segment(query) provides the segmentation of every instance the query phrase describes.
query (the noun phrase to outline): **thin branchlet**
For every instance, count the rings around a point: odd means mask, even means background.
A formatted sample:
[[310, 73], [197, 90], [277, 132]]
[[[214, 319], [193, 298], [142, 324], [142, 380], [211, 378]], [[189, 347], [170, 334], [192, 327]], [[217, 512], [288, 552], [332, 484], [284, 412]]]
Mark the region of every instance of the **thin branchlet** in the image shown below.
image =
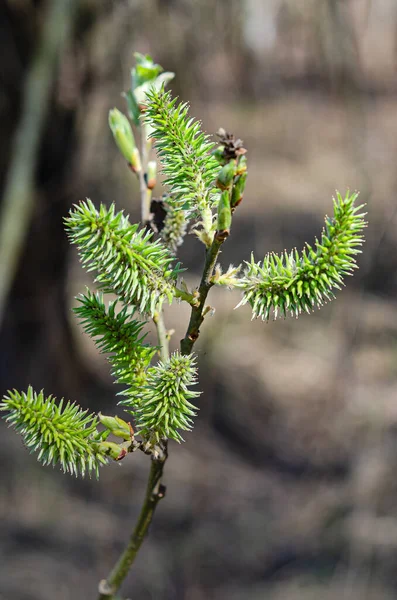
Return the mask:
[[334, 291], [344, 285], [343, 276], [351, 275], [357, 267], [354, 256], [361, 252], [359, 248], [363, 242], [363, 229], [366, 225], [364, 219], [365, 213], [360, 212], [364, 205], [354, 207], [358, 194], [348, 192], [344, 199], [338, 192], [334, 204], [334, 218], [325, 217], [325, 227], [319, 240], [315, 240], [314, 247], [307, 243], [301, 254], [295, 250], [281, 254], [269, 253], [262, 262], [256, 263], [252, 254], [251, 261], [246, 263], [245, 274], [236, 287], [243, 289], [243, 298], [238, 306], [248, 303], [251, 305], [253, 318], [260, 317], [267, 321], [273, 313], [274, 318], [290, 314], [297, 317], [304, 311], [311, 313], [315, 307], [321, 307], [323, 303], [334, 298]]
[[171, 304], [174, 294], [175, 282], [180, 272], [179, 264], [174, 265], [172, 253], [158, 240], [152, 241], [153, 233], [130, 224], [128, 218], [121, 212], [115, 213], [114, 204], [108, 209], [102, 204], [98, 212], [91, 200], [77, 204], [65, 221], [70, 240], [77, 245], [82, 263], [86, 269], [97, 273], [96, 281], [103, 292], [116, 294], [123, 304], [136, 306], [141, 313], [152, 316], [166, 298]]

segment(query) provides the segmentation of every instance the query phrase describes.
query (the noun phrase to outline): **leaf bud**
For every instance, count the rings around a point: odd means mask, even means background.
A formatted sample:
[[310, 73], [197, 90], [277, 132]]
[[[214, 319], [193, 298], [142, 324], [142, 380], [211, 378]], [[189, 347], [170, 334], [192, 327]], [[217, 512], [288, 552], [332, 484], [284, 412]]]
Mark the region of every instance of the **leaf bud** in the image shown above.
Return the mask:
[[127, 117], [117, 109], [115, 108], [109, 111], [109, 125], [116, 143], [121, 153], [128, 163], [132, 165], [134, 151], [136, 155], [137, 148], [130, 123]]
[[230, 199], [230, 194], [228, 190], [224, 190], [221, 195], [218, 206], [218, 214], [217, 229], [219, 233], [223, 233], [227, 236], [230, 231], [232, 216], [231, 212]]
[[157, 165], [156, 161], [149, 161], [147, 167], [147, 186], [149, 190], [151, 190], [155, 187], [156, 183], [156, 179]]
[[246, 172], [247, 170], [247, 159], [245, 155], [241, 155], [243, 156], [240, 156], [237, 166], [236, 173], [236, 175], [241, 175], [241, 174]]
[[130, 163], [131, 168], [134, 173], [139, 173], [141, 170], [141, 165], [140, 154], [138, 148], [134, 148], [132, 152]]
[[222, 165], [226, 164], [225, 163], [224, 151], [224, 147], [221, 145], [220, 145], [211, 153], [218, 162]]
[[218, 175], [216, 186], [222, 190], [226, 190], [231, 187], [235, 174], [236, 164], [236, 160], [232, 159], [227, 164], [223, 166]]
[[109, 456], [114, 460], [120, 460], [125, 457], [127, 453], [126, 449], [121, 445], [111, 442], [102, 442], [98, 444], [98, 452], [105, 455]]
[[132, 432], [129, 424], [117, 416], [113, 417], [106, 416], [99, 413], [98, 416], [101, 424], [105, 426], [112, 434], [125, 440], [130, 440], [132, 436]]
[[240, 203], [242, 201], [247, 177], [247, 173], [245, 172], [237, 177], [232, 189], [231, 201], [231, 205], [232, 209], [236, 208]]

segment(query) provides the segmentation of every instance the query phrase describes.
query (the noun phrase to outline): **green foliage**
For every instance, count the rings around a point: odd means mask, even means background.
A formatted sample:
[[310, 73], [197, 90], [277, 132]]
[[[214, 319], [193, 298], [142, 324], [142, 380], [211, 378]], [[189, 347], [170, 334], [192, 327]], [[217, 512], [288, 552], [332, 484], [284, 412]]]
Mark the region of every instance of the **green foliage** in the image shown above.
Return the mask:
[[117, 300], [110, 302], [107, 309], [104, 303], [102, 295], [94, 294], [87, 290], [87, 294], [77, 297], [81, 305], [73, 310], [79, 317], [87, 334], [91, 336], [102, 353], [110, 354], [108, 359], [112, 367], [112, 374], [118, 383], [127, 384], [128, 388], [124, 393], [129, 397], [133, 396], [146, 379], [146, 371], [157, 349], [143, 343], [146, 335], [141, 333], [145, 323], [133, 318], [134, 313], [125, 306], [120, 312], [116, 313]]
[[132, 119], [135, 125], [139, 126], [142, 108], [145, 101], [146, 94], [150, 87], [154, 87], [158, 90], [174, 78], [174, 73], [170, 72], [163, 72], [163, 68], [159, 65], [154, 63], [153, 59], [148, 55], [143, 55], [139, 53], [133, 53], [136, 60], [136, 65], [131, 71], [131, 87], [124, 95], [126, 99], [130, 118]]
[[161, 306], [166, 298], [171, 304], [174, 294], [174, 285], [180, 270], [178, 265], [172, 267], [173, 257], [169, 250], [158, 240], [152, 241], [153, 233], [143, 229], [138, 230], [138, 225], [131, 225], [122, 212], [115, 214], [114, 204], [108, 209], [102, 204], [98, 213], [92, 201], [88, 200], [76, 206], [70, 213], [70, 217], [65, 220], [70, 240], [77, 245], [82, 262], [88, 271], [97, 271], [96, 279], [102, 291], [116, 294], [123, 304], [136, 306], [141, 313], [152, 316]]
[[253, 318], [260, 317], [264, 320], [268, 320], [272, 311], [275, 318], [289, 314], [297, 316], [303, 311], [310, 313], [316, 305], [320, 307], [326, 301], [334, 298], [333, 289], [342, 289], [344, 275], [350, 275], [357, 266], [354, 256], [361, 252], [358, 248], [363, 243], [364, 213], [359, 212], [363, 206], [353, 206], [358, 195], [347, 192], [345, 199], [338, 193], [334, 205], [334, 218], [325, 218], [325, 226], [320, 241], [315, 240], [314, 248], [307, 243], [300, 256], [296, 249], [289, 253], [286, 252], [280, 256], [274, 253], [267, 254], [262, 263], [256, 263], [252, 257], [246, 268], [244, 276], [236, 286], [243, 289], [245, 295], [239, 305], [250, 303], [253, 313]]
[[210, 153], [214, 145], [200, 129], [200, 123], [188, 117], [188, 105], [184, 103], [177, 104], [177, 99], [172, 99], [170, 92], [159, 91], [152, 87], [147, 94], [145, 120], [153, 129], [151, 134], [162, 163], [163, 171], [166, 177], [164, 183], [168, 186], [171, 195], [170, 200], [176, 208], [187, 210], [189, 214], [203, 211], [215, 205], [219, 195], [215, 187], [216, 176], [220, 169], [219, 163]]
[[0, 404], [0, 410], [9, 412], [5, 418], [24, 438], [25, 445], [33, 451], [38, 451], [38, 460], [46, 465], [60, 463], [63, 471], [76, 475], [94, 471], [98, 477], [98, 467], [107, 462], [106, 454], [100, 452], [98, 444], [99, 438], [96, 428], [97, 422], [97, 417], [83, 410], [74, 403], [68, 402], [64, 405], [63, 398], [58, 405], [52, 396], [45, 397], [43, 391], [37, 394], [29, 385], [27, 392], [9, 391]]
[[[161, 362], [148, 370], [146, 383], [138, 392], [135, 398], [130, 401], [135, 403], [131, 407], [140, 436], [141, 435], [152, 443], [156, 443], [163, 439], [171, 438], [179, 442], [184, 441], [178, 430], [191, 431], [193, 424], [192, 418], [196, 413], [197, 408], [189, 401], [199, 396], [200, 392], [193, 391], [187, 388], [197, 383], [196, 358], [192, 355], [184, 356], [176, 351], [166, 363]], [[129, 407], [128, 400], [121, 403]]]
[[132, 86], [135, 89], [146, 83], [154, 81], [163, 71], [163, 67], [160, 65], [155, 63], [150, 55], [144, 55], [135, 51], [134, 55], [136, 62], [136, 66], [131, 70]]

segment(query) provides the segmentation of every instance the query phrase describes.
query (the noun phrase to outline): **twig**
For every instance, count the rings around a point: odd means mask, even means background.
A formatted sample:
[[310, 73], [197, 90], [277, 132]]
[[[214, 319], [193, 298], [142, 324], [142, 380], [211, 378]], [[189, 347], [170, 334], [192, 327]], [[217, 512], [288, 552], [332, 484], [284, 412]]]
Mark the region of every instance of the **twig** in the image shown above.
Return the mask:
[[169, 341], [167, 335], [167, 331], [165, 326], [164, 319], [162, 311], [159, 311], [154, 314], [153, 320], [156, 326], [157, 331], [157, 335], [160, 349], [160, 357], [163, 362], [167, 361], [169, 357]]
[[185, 355], [190, 354], [194, 344], [198, 339], [200, 332], [200, 327], [204, 319], [205, 313], [205, 304], [209, 291], [214, 284], [210, 281], [222, 243], [225, 241], [225, 237], [217, 232], [211, 245], [207, 251], [203, 274], [198, 291], [199, 301], [197, 306], [192, 305], [190, 320], [185, 336], [180, 343], [181, 353]]
[[[113, 569], [107, 580], [102, 580], [99, 585], [99, 595], [98, 600], [113, 600], [115, 594], [124, 580], [135, 559], [139, 549], [148, 531], [158, 502], [164, 497], [165, 488], [161, 483], [165, 463], [168, 457], [167, 444], [165, 441], [159, 458], [153, 458], [145, 497], [138, 521], [127, 547]], [[226, 238], [218, 231], [207, 253], [203, 273], [199, 287], [199, 302], [197, 306], [192, 306], [192, 310], [189, 324], [185, 338], [181, 340], [181, 354], [190, 354], [194, 344], [199, 336], [199, 328], [205, 316], [205, 302], [209, 291], [213, 285], [211, 278], [221, 246]], [[156, 326], [162, 361], [167, 360], [169, 355], [167, 334], [162, 313], [157, 311], [153, 319]]]
[[[163, 441], [160, 448], [156, 448], [156, 454], [151, 453], [151, 464], [145, 497], [137, 523], [127, 546], [107, 579], [100, 582], [98, 587], [99, 595], [98, 600], [112, 600], [128, 573], [133, 563], [150, 526], [158, 502], [164, 497], [166, 488], [161, 482], [165, 465], [168, 455], [167, 441]], [[148, 154], [146, 146], [145, 131], [143, 124], [141, 130], [141, 147], [142, 165], [139, 173], [141, 204], [141, 223], [146, 225], [149, 221], [150, 210], [147, 183], [145, 176], [147, 170]], [[153, 317], [160, 349], [161, 361], [166, 362], [169, 357], [169, 343], [162, 310], [158, 310]]]
[[76, 0], [54, 0], [49, 3], [48, 14], [45, 20], [41, 37], [26, 80], [21, 119], [16, 131], [11, 161], [5, 186], [0, 215], [0, 323], [3, 319], [6, 301], [16, 273], [34, 208], [34, 174], [37, 162], [38, 147], [49, 105], [55, 69], [71, 27]]
[[131, 536], [127, 547], [119, 559], [109, 576], [107, 580], [102, 580], [99, 585], [99, 595], [98, 600], [111, 600], [128, 574], [130, 568], [134, 561], [142, 543], [146, 535], [158, 502], [165, 496], [165, 487], [161, 484], [161, 480], [163, 473], [164, 465], [167, 458], [166, 447], [164, 453], [161, 459], [152, 459], [151, 467], [144, 502], [135, 528]]
[[150, 195], [148, 195], [147, 178], [146, 180], [148, 158], [148, 154], [146, 145], [147, 141], [145, 135], [146, 128], [143, 122], [142, 122], [140, 127], [141, 131], [141, 153], [142, 161], [141, 169], [139, 172], [140, 194], [141, 198], [141, 221], [143, 225], [149, 224], [150, 216]]

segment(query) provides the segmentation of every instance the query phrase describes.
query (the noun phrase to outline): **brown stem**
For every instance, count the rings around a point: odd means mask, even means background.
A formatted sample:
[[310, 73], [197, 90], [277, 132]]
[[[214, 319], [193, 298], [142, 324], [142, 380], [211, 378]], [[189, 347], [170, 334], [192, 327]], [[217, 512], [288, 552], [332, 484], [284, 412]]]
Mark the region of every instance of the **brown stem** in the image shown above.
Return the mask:
[[210, 290], [213, 285], [211, 279], [219, 252], [222, 244], [226, 238], [222, 232], [216, 232], [213, 242], [206, 252], [206, 259], [202, 278], [198, 290], [199, 298], [199, 302], [197, 306], [192, 306], [190, 320], [185, 336], [180, 343], [181, 353], [187, 355], [191, 353], [194, 344], [198, 339], [200, 332], [200, 327], [204, 319], [205, 314], [204, 310], [207, 297]]
[[100, 582], [98, 590], [99, 592], [98, 600], [110, 600], [114, 598], [114, 595], [118, 590], [128, 573], [134, 561], [142, 543], [147, 533], [153, 517], [154, 512], [159, 501], [164, 497], [166, 489], [161, 483], [161, 479], [163, 474], [164, 465], [167, 458], [167, 448], [165, 444], [162, 455], [159, 459], [152, 459], [151, 467], [144, 502], [137, 523], [126, 548], [120, 557], [107, 579]]

